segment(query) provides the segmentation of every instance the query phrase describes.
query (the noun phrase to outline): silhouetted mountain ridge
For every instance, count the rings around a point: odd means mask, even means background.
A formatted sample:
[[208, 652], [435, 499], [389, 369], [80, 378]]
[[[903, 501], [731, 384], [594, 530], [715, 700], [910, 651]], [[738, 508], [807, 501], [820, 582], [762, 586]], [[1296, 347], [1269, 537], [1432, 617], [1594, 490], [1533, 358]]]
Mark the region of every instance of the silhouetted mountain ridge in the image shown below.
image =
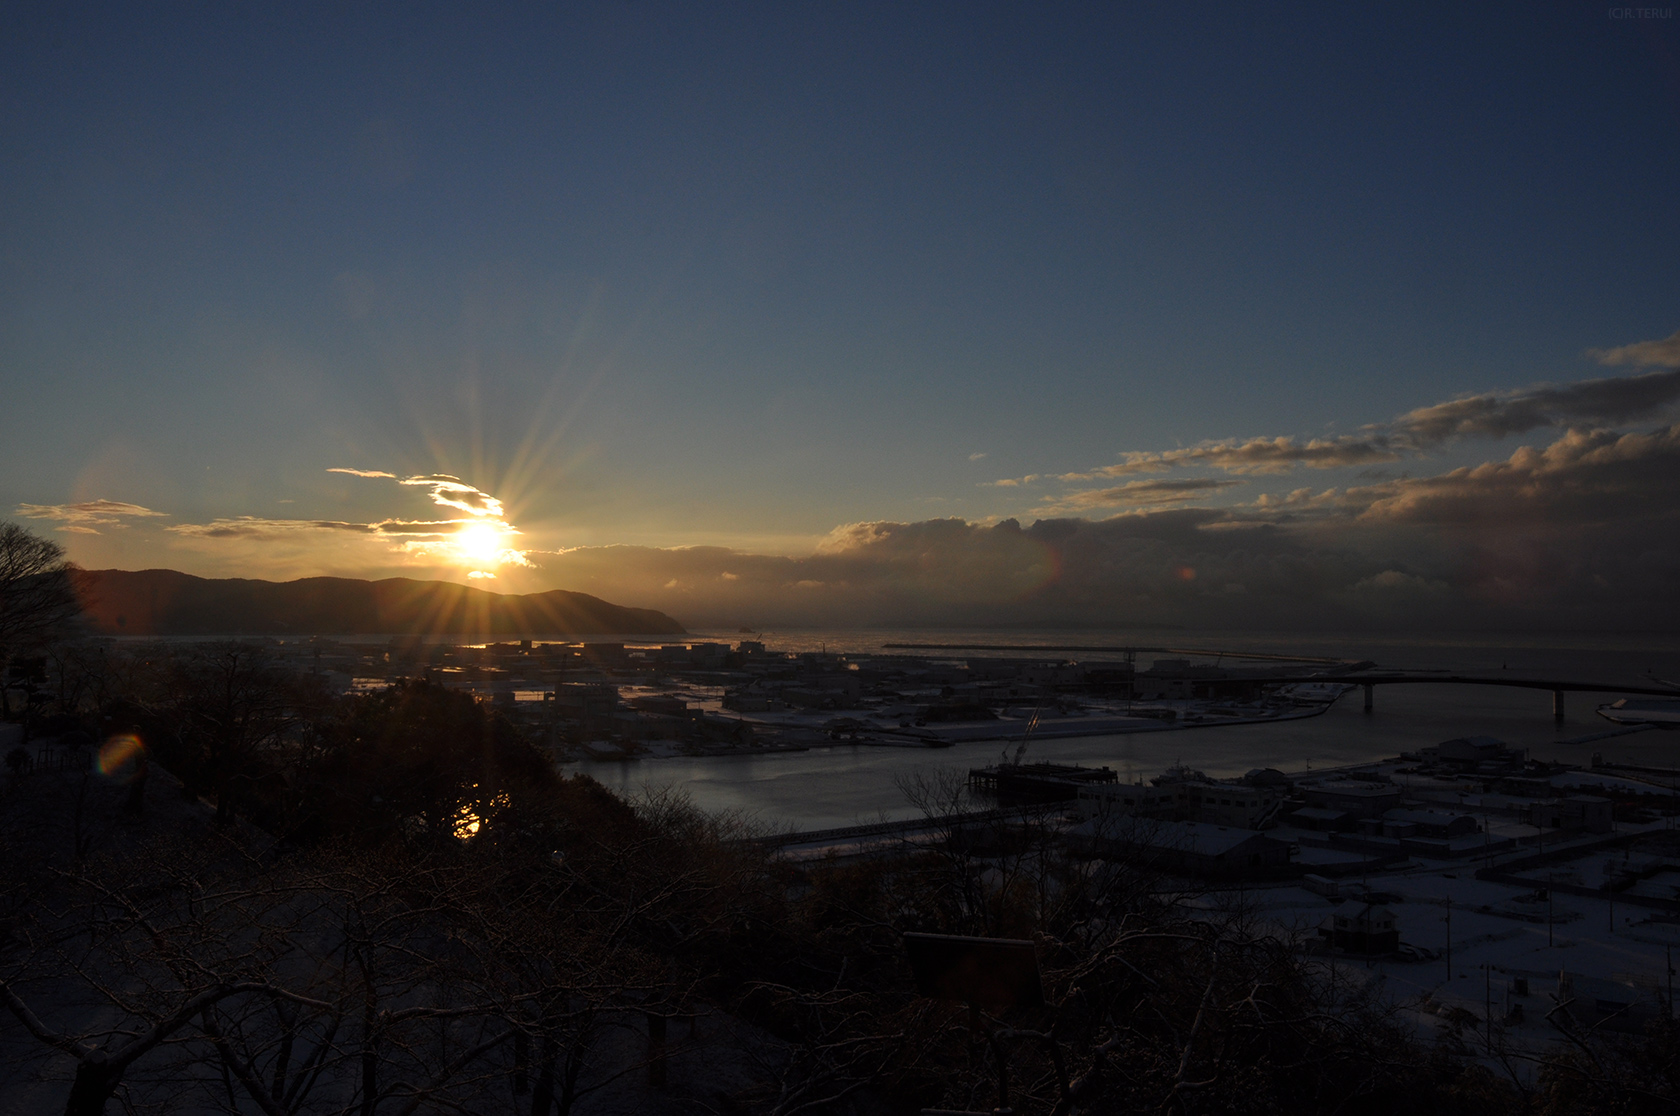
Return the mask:
[[501, 594], [447, 582], [392, 578], [375, 581], [321, 576], [280, 583], [250, 579], [207, 579], [170, 570], [81, 571], [78, 582], [85, 613], [98, 631], [108, 634], [176, 636], [192, 635], [427, 634], [450, 635], [683, 635], [687, 629], [661, 611], [616, 605], [586, 594], [562, 590], [523, 595]]

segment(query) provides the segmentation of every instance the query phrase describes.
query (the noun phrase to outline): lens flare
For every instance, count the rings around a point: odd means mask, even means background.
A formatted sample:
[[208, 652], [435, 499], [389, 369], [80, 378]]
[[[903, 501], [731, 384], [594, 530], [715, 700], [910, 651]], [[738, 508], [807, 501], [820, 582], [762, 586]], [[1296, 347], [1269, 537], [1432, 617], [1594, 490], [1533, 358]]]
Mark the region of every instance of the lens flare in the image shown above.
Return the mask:
[[99, 774], [109, 781], [120, 784], [127, 784], [144, 774], [146, 767], [146, 748], [135, 734], [119, 734], [108, 738], [100, 747], [96, 761], [96, 767]]

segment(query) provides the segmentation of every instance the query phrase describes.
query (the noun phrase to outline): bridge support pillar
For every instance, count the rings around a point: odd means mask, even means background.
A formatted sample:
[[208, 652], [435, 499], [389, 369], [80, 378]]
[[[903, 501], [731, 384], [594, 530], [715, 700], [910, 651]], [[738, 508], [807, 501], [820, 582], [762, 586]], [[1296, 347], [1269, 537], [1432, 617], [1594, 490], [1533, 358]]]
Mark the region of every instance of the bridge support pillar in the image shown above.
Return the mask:
[[1554, 721], [1561, 722], [1565, 720], [1564, 698], [1564, 692], [1561, 688], [1553, 691], [1553, 709]]
[[1364, 700], [1363, 709], [1364, 713], [1372, 713], [1374, 706], [1374, 686], [1368, 682], [1363, 685], [1363, 696]]

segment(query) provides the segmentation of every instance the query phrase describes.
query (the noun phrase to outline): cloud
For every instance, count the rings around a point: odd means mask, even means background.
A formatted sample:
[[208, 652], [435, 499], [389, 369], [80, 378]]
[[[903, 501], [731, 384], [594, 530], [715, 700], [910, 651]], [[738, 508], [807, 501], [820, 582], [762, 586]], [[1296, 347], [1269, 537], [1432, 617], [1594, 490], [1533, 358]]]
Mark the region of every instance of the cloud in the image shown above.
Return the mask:
[[420, 538], [449, 538], [461, 527], [478, 522], [474, 520], [407, 520], [391, 519], [377, 522], [369, 525], [373, 530], [382, 535], [400, 536], [410, 536]]
[[29, 518], [56, 520], [63, 524], [56, 530], [81, 534], [100, 534], [100, 527], [125, 527], [127, 518], [164, 517], [169, 513], [158, 512], [136, 504], [101, 499], [70, 504], [51, 505], [19, 504], [15, 514]]
[[983, 452], [975, 452], [968, 455], [968, 460], [973, 461], [978, 461], [987, 457], [987, 453]]
[[501, 518], [505, 514], [502, 503], [496, 498], [456, 477], [444, 474], [427, 476], [412, 476], [399, 481], [403, 485], [429, 487], [430, 496], [434, 503], [464, 511], [476, 516]]
[[[1335, 586], [1350, 587], [1392, 565], [1313, 551], [1270, 527], [1232, 534], [1203, 530], [1224, 514], [1210, 509], [1178, 509], [1094, 522], [1083, 519], [1043, 519], [1026, 528], [1013, 518], [989, 527], [956, 519], [848, 524], [835, 530], [814, 554], [802, 557], [757, 555], [719, 548], [600, 547], [537, 556], [554, 584], [622, 601], [661, 607], [689, 624], [766, 625], [1062, 624], [1115, 626], [1190, 622], [1198, 618], [1229, 625], [1246, 621], [1288, 623], [1292, 610], [1306, 608], [1295, 617], [1320, 622], [1327, 613], [1310, 605]], [[1244, 612], [1232, 610], [1232, 585], [1243, 586]], [[719, 579], [724, 569], [737, 574], [736, 581]]]
[[206, 524], [181, 524], [169, 526], [164, 530], [186, 537], [219, 539], [238, 538], [268, 538], [308, 532], [343, 532], [359, 534], [377, 534], [377, 525], [336, 521], [273, 519], [244, 516], [227, 518], [217, 518]]
[[1355, 590], [1379, 590], [1400, 593], [1442, 593], [1450, 588], [1445, 582], [1431, 581], [1418, 575], [1392, 569], [1388, 569], [1359, 581], [1355, 585]]
[[1432, 525], [1473, 523], [1478, 529], [1542, 525], [1552, 529], [1587, 529], [1595, 525], [1674, 517], [1680, 510], [1680, 425], [1656, 432], [1619, 434], [1612, 431], [1570, 431], [1544, 449], [1521, 447], [1506, 460], [1458, 469], [1433, 477], [1403, 479], [1348, 490], [1343, 501], [1364, 519]]
[[[400, 479], [386, 471], [334, 468], [327, 471], [367, 478], [396, 480], [401, 486], [424, 488], [434, 505], [467, 513], [472, 518], [441, 521], [405, 521], [393, 519], [365, 526], [381, 536], [405, 536], [397, 545], [413, 560], [489, 566], [529, 566], [525, 551], [506, 545], [521, 532], [506, 520], [505, 506], [498, 498], [451, 474], [411, 475]], [[468, 577], [485, 578], [496, 576], [490, 569], [470, 570]]]
[[1501, 438], [1543, 428], [1568, 428], [1623, 424], [1659, 418], [1672, 410], [1680, 395], [1680, 368], [1631, 376], [1589, 380], [1559, 386], [1545, 384], [1510, 392], [1491, 392], [1472, 395], [1408, 412], [1387, 428], [1395, 437], [1426, 447], [1454, 438], [1471, 437]]
[[1043, 510], [1048, 514], [1114, 507], [1137, 507], [1176, 504], [1247, 483], [1242, 481], [1204, 478], [1177, 480], [1145, 480], [1131, 482], [1115, 487], [1074, 492], [1060, 498]]
[[[394, 481], [401, 486], [423, 488], [434, 505], [467, 514], [445, 519], [390, 518], [368, 522], [246, 516], [217, 518], [207, 523], [182, 524], [166, 528], [179, 538], [227, 545], [288, 542], [287, 554], [293, 561], [312, 559], [319, 565], [331, 559], [335, 570], [356, 559], [346, 556], [345, 541], [359, 537], [377, 545], [375, 552], [366, 552], [362, 565], [378, 564], [412, 568], [419, 566], [465, 569], [470, 579], [492, 578], [499, 567], [530, 567], [525, 551], [512, 545], [522, 532], [506, 520], [501, 500], [450, 474], [419, 475], [400, 478], [390, 472], [335, 467], [327, 471], [363, 478]], [[245, 558], [259, 561], [248, 549]], [[259, 560], [274, 560], [272, 552]]]
[[[1205, 468], [1238, 475], [1278, 475], [1300, 468], [1327, 469], [1369, 466], [1397, 461], [1448, 441], [1469, 438], [1505, 438], [1538, 429], [1592, 428], [1666, 419], [1680, 402], [1680, 334], [1668, 338], [1591, 352], [1601, 363], [1640, 366], [1664, 365], [1665, 369], [1628, 376], [1597, 378], [1562, 385], [1543, 383], [1515, 390], [1476, 393], [1415, 409], [1390, 422], [1370, 425], [1357, 435], [1303, 440], [1288, 436], [1215, 440], [1191, 447], [1162, 451], [1126, 451], [1116, 463], [1085, 471], [1061, 474], [1055, 478], [1065, 483], [1165, 472], [1182, 468]], [[1041, 478], [1033, 474], [991, 482], [995, 487], [1018, 487]], [[1052, 506], [1075, 508], [1082, 506], [1075, 497]], [[1082, 498], [1092, 502], [1100, 497], [1089, 493]]]
[[1299, 512], [1340, 506], [1341, 494], [1334, 488], [1326, 489], [1315, 493], [1310, 487], [1300, 487], [1282, 495], [1262, 493], [1251, 504], [1244, 506], [1260, 512]]
[[365, 478], [379, 478], [396, 479], [395, 475], [388, 472], [373, 470], [363, 470], [341, 467], [331, 467], [326, 470], [327, 472], [345, 474]]
[[501, 518], [505, 515], [505, 510], [500, 500], [455, 476], [447, 474], [413, 475], [399, 479], [393, 474], [387, 471], [332, 467], [328, 472], [373, 479], [392, 479], [405, 486], [417, 486], [429, 489], [429, 496], [435, 504], [463, 511], [475, 516]]
[[[1086, 472], [1062, 474], [1058, 479], [1071, 482], [1199, 466], [1241, 475], [1276, 475], [1299, 467], [1327, 469], [1385, 464], [1449, 440], [1471, 437], [1502, 438], [1544, 428], [1562, 429], [1619, 425], [1662, 418], [1680, 401], [1680, 368], [1631, 376], [1594, 379], [1563, 385], [1543, 384], [1512, 391], [1479, 393], [1416, 409], [1387, 424], [1374, 425], [1361, 434], [1303, 441], [1288, 436], [1207, 442], [1194, 447], [1159, 452], [1127, 451], [1117, 463]], [[1673, 338], [1648, 345], [1680, 347]]]
[[1662, 366], [1671, 367], [1680, 366], [1680, 330], [1668, 337], [1660, 340], [1641, 342], [1605, 350], [1589, 350], [1589, 354], [1606, 365]]
[[288, 535], [319, 533], [342, 533], [389, 537], [405, 541], [445, 541], [455, 538], [460, 529], [480, 523], [477, 519], [442, 520], [411, 520], [391, 519], [368, 523], [323, 520], [277, 519], [252, 516], [216, 518], [207, 524], [182, 524], [169, 526], [164, 529], [181, 536], [204, 538], [273, 538]]
[[1383, 436], [1374, 435], [1300, 441], [1288, 436], [1207, 442], [1194, 447], [1158, 452], [1131, 451], [1123, 454], [1121, 462], [1089, 471], [1063, 474], [1056, 479], [1068, 482], [1166, 471], [1175, 468], [1201, 466], [1241, 475], [1283, 474], [1298, 466], [1325, 469], [1398, 461], [1400, 454]]
[[1680, 425], [1654, 431], [1566, 430], [1548, 442], [1476, 466], [1346, 488], [1298, 488], [1229, 507], [1162, 506], [1196, 493], [1177, 478], [1153, 478], [1069, 497], [1105, 507], [1135, 503], [1132, 513], [1098, 520], [1077, 515], [987, 525], [958, 519], [859, 522], [837, 526], [809, 556], [770, 556], [719, 548], [594, 547], [534, 555], [548, 584], [666, 610], [690, 626], [873, 626], [952, 625], [1197, 626], [1278, 631], [1671, 631], [1680, 624]]
[[[1025, 528], [1012, 519], [990, 527], [954, 520], [850, 525], [825, 551], [801, 557], [758, 555], [720, 548], [589, 547], [537, 556], [547, 583], [621, 602], [664, 609], [689, 626], [909, 627], [915, 625], [1133, 627], [1179, 626], [1276, 631], [1453, 631], [1494, 629], [1667, 631], [1680, 621], [1680, 566], [1673, 523], [1654, 533], [1622, 524], [1596, 538], [1538, 528], [1519, 540], [1501, 539], [1497, 528], [1434, 539], [1352, 515], [1232, 529], [1232, 520], [1215, 509], [1181, 508], [1093, 521], [1084, 518], [1042, 519]], [[738, 579], [720, 579], [725, 562]]]
[[[1358, 434], [1331, 438], [1261, 437], [1207, 441], [1195, 446], [1162, 451], [1125, 451], [1118, 462], [1088, 470], [1058, 474], [1053, 479], [1065, 484], [1198, 468], [1242, 476], [1278, 476], [1300, 469], [1369, 468], [1417, 456], [1442, 443], [1470, 438], [1500, 439], [1539, 429], [1592, 429], [1667, 419], [1680, 403], [1680, 367], [1628, 376], [1599, 378], [1560, 385], [1543, 383], [1520, 389], [1472, 394], [1409, 411], [1391, 422], [1368, 426]], [[1143, 499], [1155, 490], [1130, 486], [1081, 492], [1054, 500], [1040, 511], [1076, 511], [1101, 506], [1171, 502], [1160, 489], [1161, 499]], [[1605, 363], [1680, 364], [1680, 335], [1597, 353]], [[1043, 479], [1038, 473], [989, 482], [992, 487], [1017, 488]]]

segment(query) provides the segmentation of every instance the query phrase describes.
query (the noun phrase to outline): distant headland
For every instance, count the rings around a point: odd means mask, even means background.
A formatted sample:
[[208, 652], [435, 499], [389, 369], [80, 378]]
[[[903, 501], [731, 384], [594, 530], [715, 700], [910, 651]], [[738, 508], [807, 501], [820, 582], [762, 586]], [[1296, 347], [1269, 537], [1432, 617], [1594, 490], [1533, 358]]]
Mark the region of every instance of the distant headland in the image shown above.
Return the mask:
[[206, 579], [170, 570], [81, 570], [78, 583], [84, 610], [94, 629], [105, 634], [149, 636], [415, 634], [460, 635], [679, 635], [687, 629], [661, 611], [616, 605], [583, 593], [560, 590], [522, 595], [496, 593], [447, 582], [392, 578], [375, 581], [322, 576], [279, 583], [249, 579]]

